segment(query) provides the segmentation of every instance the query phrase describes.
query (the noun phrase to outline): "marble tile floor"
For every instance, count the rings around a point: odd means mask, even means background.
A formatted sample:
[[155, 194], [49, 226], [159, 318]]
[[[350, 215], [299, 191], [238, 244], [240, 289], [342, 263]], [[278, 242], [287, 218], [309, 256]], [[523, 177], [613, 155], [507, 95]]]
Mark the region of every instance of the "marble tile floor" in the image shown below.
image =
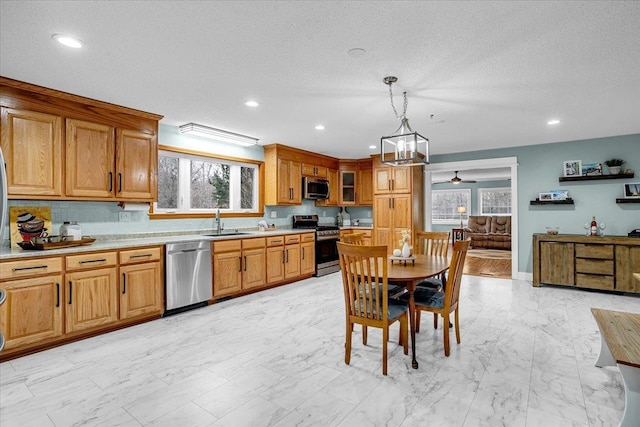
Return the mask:
[[356, 329], [350, 366], [344, 364], [344, 314], [341, 277], [339, 273], [310, 279], [106, 334], [0, 364], [0, 423], [1, 427], [58, 426], [253, 426], [527, 426], [617, 426], [624, 408], [624, 390], [618, 369], [594, 367], [600, 344], [599, 332], [589, 310], [592, 306], [640, 313], [640, 298], [552, 287], [535, 288], [526, 282], [464, 275], [461, 296], [461, 345], [453, 344], [450, 358], [445, 358], [442, 348], [442, 329], [433, 330], [431, 316], [424, 314], [422, 331], [416, 336], [420, 368], [415, 371], [397, 343], [398, 328], [394, 324], [389, 345], [389, 376], [381, 374], [381, 332], [370, 328], [368, 346], [362, 346], [360, 328]]

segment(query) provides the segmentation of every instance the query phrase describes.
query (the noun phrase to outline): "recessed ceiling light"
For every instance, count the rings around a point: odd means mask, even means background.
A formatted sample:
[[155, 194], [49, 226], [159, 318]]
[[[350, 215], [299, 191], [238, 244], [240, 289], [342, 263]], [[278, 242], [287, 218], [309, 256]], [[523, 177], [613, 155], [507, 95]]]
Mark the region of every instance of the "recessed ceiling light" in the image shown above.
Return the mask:
[[361, 48], [353, 48], [348, 51], [348, 54], [350, 57], [357, 58], [363, 57], [366, 53], [365, 49]]
[[251, 100], [249, 100], [245, 102], [244, 105], [251, 107], [255, 107], [259, 106], [259, 103], [257, 101]]
[[315, 126], [315, 129], [318, 130], [325, 130], [325, 126], [321, 124], [319, 124]]
[[377, 146], [375, 145], [371, 145], [370, 144], [369, 149], [377, 149]]
[[547, 121], [547, 124], [550, 125], [555, 125], [560, 123], [560, 120], [556, 119], [554, 119]]
[[52, 38], [61, 44], [65, 45], [65, 46], [73, 48], [78, 49], [83, 47], [83, 43], [80, 40], [70, 36], [61, 34], [55, 34], [51, 36], [53, 37]]

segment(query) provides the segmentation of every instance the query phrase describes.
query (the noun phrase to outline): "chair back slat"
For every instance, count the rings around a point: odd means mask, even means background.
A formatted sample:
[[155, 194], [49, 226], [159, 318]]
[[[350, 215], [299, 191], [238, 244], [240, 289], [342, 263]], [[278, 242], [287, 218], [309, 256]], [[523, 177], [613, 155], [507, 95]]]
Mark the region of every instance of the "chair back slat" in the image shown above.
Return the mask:
[[419, 243], [420, 253], [426, 255], [446, 256], [449, 248], [449, 232], [417, 231], [416, 236]]

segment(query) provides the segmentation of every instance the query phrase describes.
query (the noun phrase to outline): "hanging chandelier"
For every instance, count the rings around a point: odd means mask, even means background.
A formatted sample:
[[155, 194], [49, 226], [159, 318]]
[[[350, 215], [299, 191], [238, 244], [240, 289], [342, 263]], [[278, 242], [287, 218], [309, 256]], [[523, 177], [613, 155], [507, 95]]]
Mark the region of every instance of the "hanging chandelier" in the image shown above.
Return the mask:
[[389, 91], [392, 108], [397, 118], [401, 120], [400, 126], [391, 136], [383, 136], [381, 139], [381, 162], [394, 166], [423, 166], [429, 163], [429, 140], [416, 132], [410, 127], [406, 114], [408, 104], [406, 90], [403, 94], [404, 98], [403, 110], [401, 115], [398, 114], [393, 101], [392, 84], [397, 81], [397, 77], [391, 76], [383, 78], [383, 82], [389, 86]]

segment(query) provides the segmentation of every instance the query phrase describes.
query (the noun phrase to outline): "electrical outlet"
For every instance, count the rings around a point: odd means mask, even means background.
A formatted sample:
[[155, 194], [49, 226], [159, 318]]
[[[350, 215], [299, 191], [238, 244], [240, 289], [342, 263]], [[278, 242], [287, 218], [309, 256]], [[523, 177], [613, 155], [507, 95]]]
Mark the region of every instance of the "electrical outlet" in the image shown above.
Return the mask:
[[371, 218], [371, 212], [369, 212], [371, 211], [367, 212], [367, 217], [370, 218]]
[[126, 211], [122, 212], [119, 212], [119, 222], [130, 222], [131, 220], [131, 213]]
[[277, 212], [275, 211], [271, 211], [271, 213], [270, 217], [273, 218], [277, 218]]
[[326, 213], [323, 209], [322, 214], [323, 215], [321, 216], [326, 217]]

